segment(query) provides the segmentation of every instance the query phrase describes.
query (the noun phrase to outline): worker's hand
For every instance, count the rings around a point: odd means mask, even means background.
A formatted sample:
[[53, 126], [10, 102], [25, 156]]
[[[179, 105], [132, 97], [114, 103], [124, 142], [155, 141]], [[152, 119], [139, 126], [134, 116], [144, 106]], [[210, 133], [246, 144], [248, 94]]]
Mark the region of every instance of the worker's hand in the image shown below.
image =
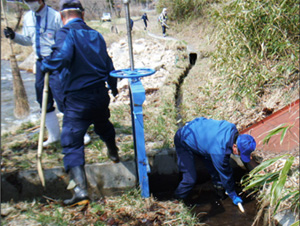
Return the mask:
[[112, 93], [115, 98], [118, 94], [118, 91], [116, 87], [115, 89], [112, 89]]
[[238, 203], [243, 203], [242, 199], [238, 196], [237, 196], [233, 199], [233, 203], [236, 205], [238, 205]]
[[4, 34], [6, 38], [14, 39], [15, 35], [15, 33], [10, 27], [6, 27], [4, 30]]
[[228, 193], [228, 195], [232, 200], [235, 205], [238, 205], [238, 203], [243, 203], [242, 199], [237, 195], [235, 191], [234, 191], [230, 193]]
[[41, 72], [42, 70], [44, 77], [46, 73], [51, 71], [44, 65], [45, 58], [42, 62], [41, 67], [40, 65]]

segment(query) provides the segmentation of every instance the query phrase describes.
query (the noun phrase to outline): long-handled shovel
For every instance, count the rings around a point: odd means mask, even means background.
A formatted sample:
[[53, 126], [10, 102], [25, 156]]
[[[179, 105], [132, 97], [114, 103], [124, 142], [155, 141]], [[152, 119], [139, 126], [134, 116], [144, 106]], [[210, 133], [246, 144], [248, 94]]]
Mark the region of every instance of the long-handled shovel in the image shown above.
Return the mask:
[[38, 174], [39, 176], [43, 187], [45, 187], [45, 180], [41, 162], [42, 158], [43, 145], [43, 141], [45, 130], [45, 123], [47, 107], [48, 96], [49, 84], [49, 73], [48, 71], [45, 75], [44, 80], [43, 96], [42, 107], [42, 111], [40, 125], [40, 131], [38, 144], [37, 159], [37, 166]]
[[[25, 118], [29, 115], [30, 111], [27, 96], [22, 79], [20, 73], [15, 55], [14, 54], [12, 43], [10, 38], [8, 38], [11, 51], [10, 60], [13, 78], [13, 82], [14, 100], [15, 106], [14, 110], [14, 114], [16, 118]], [[3, 5], [3, 0], [1, 0], [1, 4], [2, 10], [4, 14], [7, 28], [8, 26], [8, 22], [5, 11]]]

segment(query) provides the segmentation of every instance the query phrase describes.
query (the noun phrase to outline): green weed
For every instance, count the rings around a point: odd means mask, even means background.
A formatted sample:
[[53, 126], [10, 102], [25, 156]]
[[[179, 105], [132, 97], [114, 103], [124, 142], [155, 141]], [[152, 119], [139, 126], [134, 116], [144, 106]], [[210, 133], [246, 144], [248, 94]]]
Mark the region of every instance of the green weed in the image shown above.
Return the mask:
[[24, 130], [34, 127], [36, 124], [30, 121], [26, 122], [25, 122], [20, 125], [20, 127], [16, 130], [16, 134], [24, 133], [25, 132]]
[[295, 157], [288, 155], [283, 155], [267, 160], [263, 162], [242, 179], [242, 185], [245, 186], [244, 191], [251, 191], [251, 193], [258, 193], [258, 200], [260, 204], [260, 209], [254, 223], [259, 220], [262, 214], [265, 207], [268, 206], [270, 207], [272, 211], [268, 211], [268, 214], [270, 214], [269, 219], [277, 213], [287, 208], [292, 211], [299, 212], [299, 200], [299, 191], [298, 186], [291, 186], [290, 180], [294, 180], [295, 178], [299, 177], [299, 168], [293, 167], [293, 164]]
[[65, 219], [64, 221], [64, 214], [62, 209], [61, 207], [59, 208], [54, 208], [54, 210], [52, 213], [40, 214], [38, 214], [37, 218], [36, 216], [36, 220], [44, 225], [54, 225], [65, 226], [69, 225], [69, 221], [68, 223]]
[[104, 142], [103, 141], [99, 139], [100, 140], [95, 141], [91, 144], [90, 144], [93, 148], [94, 149], [98, 150], [102, 150], [102, 149], [104, 146]]
[[237, 0], [229, 2], [219, 9], [212, 10], [212, 17], [218, 26], [215, 35], [217, 38], [217, 50], [214, 55], [215, 66], [220, 76], [224, 76], [224, 87], [229, 86], [233, 88], [231, 97], [240, 101], [245, 98], [255, 104], [266, 88], [281, 87], [296, 81], [299, 75], [298, 63], [299, 61], [299, 54], [297, 54], [299, 47], [299, 4], [291, 0], [282, 1], [278, 0], [262, 1], [254, 1]]
[[2, 135], [1, 136], [2, 140], [4, 138], [10, 137], [8, 136], [11, 136], [11, 132], [7, 132]]

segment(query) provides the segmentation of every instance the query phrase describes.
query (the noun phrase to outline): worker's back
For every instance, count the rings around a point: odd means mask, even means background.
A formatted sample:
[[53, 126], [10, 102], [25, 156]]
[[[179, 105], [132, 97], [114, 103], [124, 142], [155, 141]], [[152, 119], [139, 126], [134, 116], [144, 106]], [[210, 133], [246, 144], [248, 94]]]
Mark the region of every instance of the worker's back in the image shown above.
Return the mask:
[[221, 154], [221, 155], [228, 154], [232, 153], [232, 146], [234, 142], [234, 137], [238, 131], [237, 130], [235, 125], [224, 120], [220, 121], [219, 120], [207, 119], [203, 117], [195, 119], [184, 126], [181, 133], [182, 138], [187, 145], [192, 149], [202, 155]]

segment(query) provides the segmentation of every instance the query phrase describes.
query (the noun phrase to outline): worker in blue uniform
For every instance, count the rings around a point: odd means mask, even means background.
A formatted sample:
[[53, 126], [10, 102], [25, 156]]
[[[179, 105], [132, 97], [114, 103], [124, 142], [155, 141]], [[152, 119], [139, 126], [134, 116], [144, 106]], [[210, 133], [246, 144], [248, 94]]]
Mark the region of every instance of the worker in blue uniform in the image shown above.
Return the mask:
[[[41, 63], [44, 58], [50, 55], [51, 51], [51, 47], [55, 41], [55, 36], [57, 32], [63, 25], [59, 12], [46, 5], [44, 0], [24, 0], [30, 10], [24, 15], [23, 23], [22, 34], [16, 33], [9, 27], [4, 28], [4, 33], [6, 37], [21, 45], [28, 46], [32, 45], [35, 55], [36, 60], [35, 67], [35, 81], [36, 99], [42, 108], [42, 101], [44, 82], [44, 74], [41, 70]], [[45, 123], [48, 131], [48, 139], [43, 144], [44, 148], [55, 142], [60, 141], [60, 131], [59, 122], [56, 113], [55, 114], [54, 99], [59, 111], [63, 113], [63, 94], [58, 76], [51, 76], [49, 80], [49, 86], [47, 108], [46, 119]], [[86, 145], [90, 142], [90, 138], [88, 134], [85, 134], [84, 140]], [[54, 71], [51, 73], [55, 74], [58, 72]]]
[[114, 68], [113, 63], [107, 52], [106, 44], [101, 34], [87, 25], [83, 20], [84, 14], [84, 10], [79, 0], [61, 0], [60, 5], [60, 13], [64, 26], [57, 32], [55, 45], [53, 45], [51, 55], [42, 61], [42, 69], [44, 72], [56, 70], [60, 72], [59, 76], [65, 97], [64, 102], [64, 112], [61, 142], [63, 149], [64, 159], [64, 168], [69, 175], [71, 180], [75, 181], [74, 193], [73, 197], [64, 201], [64, 204], [72, 206], [89, 203], [86, 178], [84, 167], [85, 163], [83, 138], [85, 133], [90, 125], [94, 124], [95, 133], [106, 143], [109, 158], [114, 162], [119, 162], [118, 150], [115, 140], [115, 131], [113, 126], [109, 119], [110, 116], [109, 105], [110, 100], [106, 81], [114, 96], [118, 95], [117, 86], [117, 79], [110, 76], [109, 74]]
[[232, 169], [229, 164], [230, 154], [239, 155], [242, 161], [246, 163], [250, 162], [251, 154], [256, 149], [256, 143], [253, 137], [247, 134], [239, 134], [235, 125], [224, 120], [216, 120], [199, 117], [187, 123], [177, 131], [174, 140], [178, 161], [178, 166], [179, 170], [182, 174], [182, 179], [175, 192], [174, 197], [180, 199], [185, 199], [193, 188], [197, 179], [197, 175], [194, 161], [195, 155], [201, 155], [205, 166], [210, 174], [215, 187], [223, 187], [224, 189], [235, 205], [242, 203], [242, 199], [237, 195], [235, 189]]
[[145, 12], [141, 18], [143, 21], [145, 26], [144, 29], [145, 31], [147, 28], [147, 21], [149, 21], [146, 13]]

